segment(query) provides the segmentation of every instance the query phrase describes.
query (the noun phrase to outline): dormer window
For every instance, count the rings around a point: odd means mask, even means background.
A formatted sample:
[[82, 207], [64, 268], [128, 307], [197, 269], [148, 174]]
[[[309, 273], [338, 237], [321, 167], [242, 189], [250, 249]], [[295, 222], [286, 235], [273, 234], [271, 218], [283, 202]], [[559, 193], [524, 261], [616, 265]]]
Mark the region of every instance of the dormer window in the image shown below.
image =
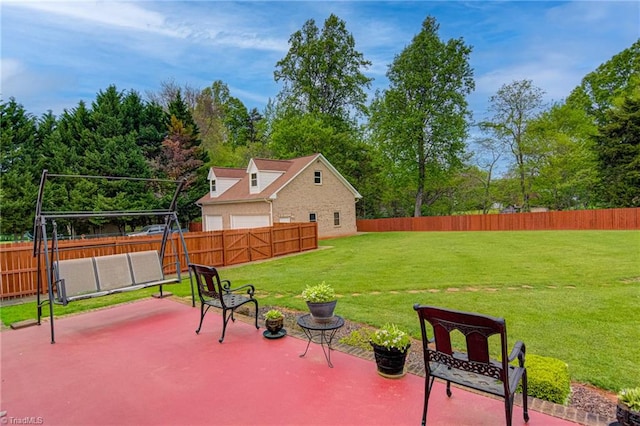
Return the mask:
[[314, 172], [314, 184], [319, 185], [323, 184], [322, 183], [322, 171], [317, 170], [315, 171]]
[[251, 178], [251, 187], [254, 188], [258, 187], [258, 177], [257, 173], [251, 173], [250, 180]]
[[210, 192], [215, 193], [216, 191], [216, 181], [217, 180], [213, 179], [211, 180], [210, 181]]

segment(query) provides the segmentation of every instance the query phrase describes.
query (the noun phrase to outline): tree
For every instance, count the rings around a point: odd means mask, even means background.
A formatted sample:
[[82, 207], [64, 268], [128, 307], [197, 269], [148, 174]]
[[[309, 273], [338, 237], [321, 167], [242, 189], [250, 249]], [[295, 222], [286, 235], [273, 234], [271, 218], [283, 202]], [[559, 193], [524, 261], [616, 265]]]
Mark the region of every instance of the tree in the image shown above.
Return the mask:
[[198, 136], [198, 128], [188, 107], [178, 91], [174, 99], [170, 101], [166, 115], [167, 123], [167, 135], [163, 141], [161, 154], [159, 160], [155, 163], [155, 167], [162, 175], [174, 180], [184, 180], [183, 193], [179, 198], [178, 207], [180, 215], [185, 216], [189, 221], [201, 215], [201, 211], [195, 203], [207, 190], [208, 185], [206, 180], [208, 156], [201, 146], [201, 142]]
[[33, 222], [34, 208], [33, 201], [36, 197], [37, 189], [35, 182], [40, 177], [37, 167], [39, 155], [37, 148], [36, 129], [36, 119], [24, 110], [23, 106], [12, 98], [7, 102], [0, 103], [0, 204], [1, 208], [0, 223], [0, 233], [11, 233], [15, 236], [20, 235], [32, 226]]
[[476, 138], [476, 144], [475, 157], [478, 170], [474, 171], [471, 167], [469, 175], [481, 183], [483, 189], [482, 202], [482, 208], [483, 214], [487, 214], [492, 204], [491, 190], [491, 186], [494, 176], [495, 169], [497, 166], [502, 155], [499, 142], [492, 138]]
[[371, 80], [361, 72], [361, 68], [367, 68], [371, 63], [364, 59], [363, 55], [355, 49], [354, 37], [347, 31], [345, 22], [332, 14], [327, 18], [321, 33], [312, 19], [307, 21], [301, 30], [295, 32], [289, 39], [290, 48], [286, 56], [276, 64], [277, 69], [274, 73], [275, 81], [284, 81], [284, 87], [279, 96], [280, 102], [301, 112], [337, 117], [347, 120], [352, 110], [361, 112], [365, 110], [366, 95], [365, 88], [369, 88]]
[[543, 90], [533, 85], [532, 80], [520, 80], [502, 86], [495, 95], [490, 98], [490, 110], [494, 114], [491, 121], [481, 123], [481, 128], [493, 134], [496, 138], [504, 143], [513, 156], [516, 171], [520, 186], [521, 206], [524, 211], [530, 211], [530, 195], [527, 168], [527, 161], [530, 148], [527, 144], [527, 127], [529, 120], [533, 119], [542, 106]]
[[613, 100], [632, 93], [640, 79], [640, 39], [628, 48], [615, 55], [608, 61], [602, 64], [595, 70], [584, 77], [580, 85], [574, 89], [567, 99], [568, 104], [581, 109], [594, 118], [599, 125], [606, 122], [605, 115], [613, 104]]
[[594, 153], [592, 149], [593, 138], [597, 130], [592, 120], [585, 111], [565, 103], [555, 105], [535, 119], [529, 122], [529, 139], [531, 146], [528, 169], [532, 180], [531, 185], [532, 192], [536, 194], [538, 203], [556, 210], [587, 208], [593, 199], [593, 189], [597, 180]]
[[470, 115], [465, 97], [474, 89], [473, 72], [469, 64], [469, 56], [472, 49], [460, 39], [440, 40], [438, 33], [439, 26], [434, 18], [428, 16], [423, 23], [421, 31], [413, 38], [412, 43], [396, 56], [387, 73], [390, 83], [389, 89], [377, 94], [371, 108], [370, 122], [373, 138], [389, 160], [393, 180], [407, 182], [414, 190], [414, 216], [422, 216], [423, 204], [430, 205], [445, 193], [440, 190], [453, 172], [462, 165], [461, 158], [468, 129], [467, 119]]
[[[327, 18], [321, 32], [313, 20], [307, 21], [301, 30], [294, 33], [289, 40], [290, 48], [286, 56], [277, 63], [273, 78], [284, 83], [284, 87], [278, 96], [278, 105], [268, 105], [262, 125], [264, 136], [271, 138], [267, 148], [278, 158], [289, 158], [308, 155], [320, 152], [339, 170], [341, 174], [357, 188], [373, 189], [373, 183], [377, 176], [370, 147], [363, 142], [362, 130], [356, 121], [357, 115], [366, 111], [366, 90], [372, 81], [360, 71], [371, 65], [355, 47], [354, 37], [347, 31], [344, 21], [332, 14]], [[365, 206], [373, 197], [365, 192], [361, 192], [367, 201], [358, 203], [358, 214], [364, 214], [369, 209]]]
[[637, 86], [632, 95], [623, 97], [614, 107], [605, 114], [605, 123], [600, 129], [599, 134], [596, 138], [596, 151], [598, 155], [598, 169], [601, 181], [599, 189], [603, 201], [611, 207], [640, 207], [640, 86]]

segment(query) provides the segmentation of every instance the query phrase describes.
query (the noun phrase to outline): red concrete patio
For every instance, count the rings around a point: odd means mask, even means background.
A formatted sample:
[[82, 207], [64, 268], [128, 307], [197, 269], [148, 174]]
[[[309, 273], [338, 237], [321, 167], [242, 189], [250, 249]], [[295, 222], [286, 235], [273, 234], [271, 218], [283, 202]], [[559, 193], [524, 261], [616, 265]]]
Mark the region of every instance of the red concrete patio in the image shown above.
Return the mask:
[[[334, 368], [329, 368], [320, 346], [313, 343], [304, 359], [299, 357], [308, 342], [290, 335], [278, 340], [265, 339], [260, 330], [240, 320], [228, 326], [224, 344], [217, 343], [221, 330], [221, 316], [213, 312], [206, 316], [201, 335], [195, 335], [200, 310], [172, 299], [148, 299], [56, 320], [56, 344], [50, 344], [49, 324], [17, 330], [8, 330], [0, 333], [2, 382], [0, 409], [3, 424], [92, 425], [414, 425], [420, 424], [424, 389], [424, 378], [410, 374], [399, 380], [385, 379], [376, 374], [375, 362], [337, 351], [331, 353]], [[499, 400], [455, 388], [452, 398], [447, 398], [442, 384], [436, 382], [430, 403], [427, 425], [504, 425], [503, 403]], [[530, 425], [558, 426], [575, 424], [530, 409]], [[515, 406], [513, 425], [523, 425], [522, 407]]]

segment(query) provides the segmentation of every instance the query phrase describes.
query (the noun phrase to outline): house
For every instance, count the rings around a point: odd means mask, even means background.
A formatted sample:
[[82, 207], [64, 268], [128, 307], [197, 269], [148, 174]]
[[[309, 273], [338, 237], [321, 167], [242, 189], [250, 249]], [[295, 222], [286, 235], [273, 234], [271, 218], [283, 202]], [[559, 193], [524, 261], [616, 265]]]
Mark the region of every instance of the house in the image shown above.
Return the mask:
[[358, 192], [329, 162], [321, 153], [288, 160], [251, 159], [246, 169], [211, 167], [208, 177], [210, 185], [209, 193], [196, 202], [202, 209], [203, 231], [264, 227], [279, 223], [302, 222], [318, 222], [318, 237], [331, 237], [355, 234], [357, 230], [356, 225], [355, 203], [362, 197]]

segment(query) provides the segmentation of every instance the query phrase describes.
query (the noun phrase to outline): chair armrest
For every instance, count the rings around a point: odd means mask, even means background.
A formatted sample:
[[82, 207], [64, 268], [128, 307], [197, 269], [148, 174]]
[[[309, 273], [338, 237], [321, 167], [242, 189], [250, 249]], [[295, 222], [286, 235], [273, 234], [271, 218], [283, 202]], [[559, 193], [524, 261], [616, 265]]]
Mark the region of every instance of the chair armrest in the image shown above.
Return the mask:
[[250, 297], [253, 297], [255, 290], [255, 289], [254, 285], [250, 284], [243, 285], [235, 288], [231, 288], [230, 285], [229, 287], [230, 283], [228, 280], [224, 280], [229, 285], [225, 284], [223, 285], [224, 291], [228, 293], [240, 291], [239, 290], [247, 289], [246, 292]]
[[521, 341], [517, 341], [514, 346], [509, 356], [508, 360], [509, 364], [517, 358], [519, 361], [519, 366], [524, 368], [525, 358], [525, 351], [526, 353], [525, 344]]

